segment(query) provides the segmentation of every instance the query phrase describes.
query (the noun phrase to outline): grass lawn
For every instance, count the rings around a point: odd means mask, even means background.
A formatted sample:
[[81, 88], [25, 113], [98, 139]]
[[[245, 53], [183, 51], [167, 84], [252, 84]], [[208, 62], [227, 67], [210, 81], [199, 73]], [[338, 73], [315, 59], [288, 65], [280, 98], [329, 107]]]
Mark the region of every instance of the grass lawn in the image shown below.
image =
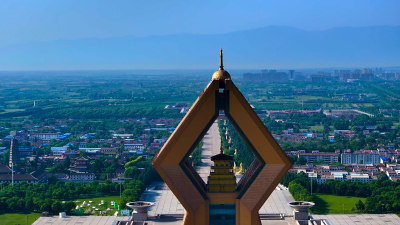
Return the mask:
[[[120, 197], [119, 195], [117, 196], [110, 196], [98, 197], [92, 198], [78, 199], [74, 201], [76, 205], [80, 206], [87, 214], [100, 215], [100, 211], [104, 211], [108, 208], [112, 209], [110, 210], [112, 211], [108, 211], [107, 215], [113, 215], [118, 208], [117, 205], [120, 204]], [[116, 202], [116, 206], [115, 208], [111, 205], [111, 201], [112, 201]], [[105, 204], [101, 205], [99, 205], [101, 202], [103, 199]], [[86, 204], [82, 207], [81, 207], [84, 201], [86, 201]], [[88, 202], [91, 201], [93, 202]]]
[[[7, 213], [5, 214], [0, 214], [0, 225], [14, 225], [16, 224], [25, 225], [31, 224], [42, 214], [38, 213]], [[27, 221], [27, 217], [28, 219], [28, 224]]]
[[315, 206], [311, 208], [311, 211], [316, 214], [353, 214], [358, 212], [356, 211], [352, 211], [352, 208], [355, 208], [356, 201], [357, 203], [360, 198], [365, 204], [365, 198], [354, 197], [340, 196], [331, 195], [323, 194], [316, 194], [312, 197], [314, 198]]
[[317, 126], [311, 126], [311, 129], [314, 131], [318, 132], [322, 132], [324, 130], [324, 126], [320, 125], [315, 125]]

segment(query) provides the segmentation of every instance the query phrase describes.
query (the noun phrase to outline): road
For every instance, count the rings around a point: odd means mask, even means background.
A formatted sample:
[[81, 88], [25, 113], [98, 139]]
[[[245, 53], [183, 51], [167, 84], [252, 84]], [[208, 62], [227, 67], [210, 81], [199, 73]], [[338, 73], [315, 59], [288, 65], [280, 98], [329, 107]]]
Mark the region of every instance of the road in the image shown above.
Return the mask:
[[207, 182], [207, 177], [209, 176], [212, 164], [211, 157], [212, 156], [218, 154], [219, 154], [220, 150], [221, 140], [219, 132], [218, 123], [214, 122], [205, 136], [204, 135], [203, 141], [202, 156], [202, 160], [201, 164], [197, 169], [197, 171], [202, 179], [203, 179], [206, 184]]

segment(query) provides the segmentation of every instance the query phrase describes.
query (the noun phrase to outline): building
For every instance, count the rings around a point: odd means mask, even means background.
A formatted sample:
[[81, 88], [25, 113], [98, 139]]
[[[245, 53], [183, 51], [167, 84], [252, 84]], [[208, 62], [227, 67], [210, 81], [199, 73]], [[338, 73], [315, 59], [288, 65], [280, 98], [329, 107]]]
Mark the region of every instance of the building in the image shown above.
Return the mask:
[[56, 156], [60, 156], [66, 152], [68, 148], [67, 146], [62, 146], [64, 147], [51, 147], [51, 155]]
[[33, 154], [34, 147], [32, 146], [18, 146], [18, 154], [20, 159], [24, 159], [24, 158], [32, 156]]
[[124, 149], [126, 150], [130, 150], [143, 151], [144, 149], [144, 144], [140, 143], [131, 143], [129, 144], [124, 144]]
[[120, 138], [124, 139], [125, 138], [129, 138], [133, 136], [133, 134], [119, 134], [115, 133], [111, 135], [113, 136], [111, 137], [116, 138]]
[[34, 172], [30, 174], [24, 174], [16, 173], [12, 174], [12, 170], [8, 167], [4, 165], [0, 165], [0, 183], [18, 183], [23, 182], [35, 184], [40, 182], [45, 183], [43, 182], [47, 182], [47, 176], [45, 173], [39, 172]]
[[[68, 216], [41, 216], [31, 225], [58, 225], [62, 224], [75, 225], [80, 225], [84, 224], [91, 225], [161, 225], [178, 225], [182, 224], [182, 219], [180, 215], [169, 216], [165, 215], [160, 215], [160, 218], [154, 219], [149, 219], [148, 221], [132, 222], [130, 216]], [[337, 214], [321, 215], [313, 214], [309, 224], [319, 224], [323, 225], [327, 224], [332, 225], [356, 225], [361, 224], [366, 225], [377, 224], [396, 225], [400, 224], [400, 218], [395, 214]], [[299, 224], [292, 217], [274, 218], [266, 217], [262, 219], [262, 225], [288, 225]]]
[[288, 80], [290, 78], [289, 77], [288, 73], [284, 72], [279, 72], [276, 70], [272, 70], [274, 69], [269, 70], [265, 69], [266, 70], [261, 70], [261, 73], [247, 73], [243, 74], [243, 78], [246, 80], [251, 81], [258, 81], [277, 82], [283, 82]]
[[353, 152], [349, 151], [351, 150], [346, 150], [345, 152], [341, 154], [341, 163], [344, 164], [370, 164], [375, 165], [380, 163], [380, 156], [377, 150], [361, 150]]
[[352, 182], [356, 181], [361, 182], [369, 182], [371, 180], [369, 175], [367, 174], [351, 174], [347, 176], [346, 179], [352, 181]]
[[380, 156], [380, 163], [383, 164], [390, 162], [389, 161], [389, 159], [388, 158], [384, 156]]
[[[223, 69], [222, 50], [220, 56], [220, 69], [214, 73], [210, 82], [190, 109], [163, 147], [154, 158], [153, 165], [155, 169], [171, 190], [186, 211], [182, 224], [187, 225], [220, 224], [261, 224], [259, 210], [289, 169], [291, 165], [290, 159], [286, 155], [233, 82], [229, 73]], [[218, 171], [223, 176], [216, 176], [212, 183], [214, 192], [210, 191], [204, 181], [188, 161], [188, 158], [200, 140], [217, 119], [220, 111], [224, 111], [226, 117], [242, 131], [244, 138], [252, 148], [256, 159], [246, 171], [237, 184], [233, 192], [224, 192], [232, 187], [229, 165], [219, 166]], [[221, 164], [228, 160], [222, 157]], [[209, 177], [214, 177], [212, 173]], [[225, 191], [217, 191], [217, 189]]]
[[104, 147], [100, 149], [99, 152], [104, 155], [110, 156], [114, 156], [117, 155], [118, 151], [118, 148], [106, 148]]
[[214, 163], [214, 166], [211, 167], [211, 171], [208, 177], [208, 181], [207, 186], [209, 192], [234, 192], [236, 187], [236, 178], [233, 172], [232, 163], [233, 157], [230, 156], [223, 153], [222, 145], [220, 154], [211, 157], [211, 159]]
[[37, 139], [44, 140], [48, 141], [56, 139], [61, 135], [57, 133], [34, 133], [30, 135], [31, 139]]
[[338, 162], [338, 153], [326, 152], [313, 151], [312, 153], [298, 153], [298, 157], [302, 157], [306, 159], [308, 164], [309, 163], [310, 163], [318, 161], [322, 161], [322, 162], [330, 164]]
[[87, 159], [83, 157], [78, 157], [80, 158], [75, 159], [74, 164], [70, 166], [70, 170], [74, 170], [72, 171], [77, 172], [80, 171], [78, 172], [86, 171], [88, 168], [88, 159]]
[[90, 182], [94, 180], [95, 176], [93, 173], [79, 172], [73, 172], [65, 179], [62, 181], [73, 182]]

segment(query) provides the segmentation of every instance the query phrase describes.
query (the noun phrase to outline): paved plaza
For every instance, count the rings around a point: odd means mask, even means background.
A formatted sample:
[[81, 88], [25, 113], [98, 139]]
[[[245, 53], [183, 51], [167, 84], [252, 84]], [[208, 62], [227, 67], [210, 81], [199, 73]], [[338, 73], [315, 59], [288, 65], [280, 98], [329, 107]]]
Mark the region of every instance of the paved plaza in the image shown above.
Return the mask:
[[[344, 214], [340, 215], [337, 214], [333, 215], [312, 215], [313, 219], [326, 219], [329, 225], [400, 225], [400, 218], [394, 214]], [[35, 225], [113, 225], [118, 219], [119, 221], [124, 220], [126, 221], [130, 219], [128, 217], [114, 216], [69, 216], [65, 218], [60, 218], [55, 216], [53, 217], [41, 217], [32, 224]], [[263, 225], [295, 225], [296, 223], [293, 219], [293, 217], [286, 217], [281, 220], [263, 220], [261, 221]], [[182, 225], [182, 220], [168, 221], [159, 221], [151, 220], [146, 222], [149, 225]]]
[[197, 169], [197, 171], [202, 179], [203, 179], [206, 184], [207, 182], [207, 177], [209, 176], [211, 169], [212, 164], [211, 157], [211, 156], [216, 155], [220, 153], [221, 139], [217, 122], [214, 122], [205, 136], [204, 135], [203, 141], [202, 156], [202, 160], [201, 164]]
[[[142, 199], [146, 201], [154, 202], [155, 204], [149, 211], [149, 216], [156, 216], [162, 214], [184, 214], [184, 209], [175, 196], [163, 182], [162, 182], [152, 184], [144, 193]], [[292, 215], [292, 210], [289, 206], [287, 202], [294, 201], [288, 190], [281, 190], [275, 189], [264, 205], [261, 208], [259, 212], [261, 214], [279, 214]]]
[[312, 215], [313, 219], [327, 219], [330, 224], [333, 225], [399, 225], [400, 223], [400, 219], [397, 215], [393, 214], [331, 214], [329, 215]]

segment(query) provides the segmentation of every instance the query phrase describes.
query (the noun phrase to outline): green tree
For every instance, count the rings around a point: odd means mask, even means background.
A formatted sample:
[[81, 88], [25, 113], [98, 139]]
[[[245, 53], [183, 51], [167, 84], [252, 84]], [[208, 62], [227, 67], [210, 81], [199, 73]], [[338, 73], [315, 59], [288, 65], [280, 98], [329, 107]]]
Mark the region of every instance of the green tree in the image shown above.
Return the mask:
[[365, 208], [365, 207], [364, 203], [360, 200], [358, 200], [358, 201], [355, 205], [357, 210], [360, 212], [364, 212]]
[[79, 152], [80, 156], [85, 157], [87, 157], [87, 152], [84, 150], [80, 150]]
[[305, 188], [300, 184], [293, 181], [291, 182], [290, 182], [288, 187], [290, 192], [293, 196], [296, 201], [312, 201], [312, 198], [310, 194], [307, 190], [306, 188]]
[[377, 180], [380, 181], [384, 181], [389, 179], [385, 172], [380, 172], [377, 176]]
[[64, 211], [68, 214], [70, 214], [72, 210], [76, 207], [76, 204], [75, 203], [71, 201], [69, 201], [65, 202], [62, 206], [63, 210]]
[[131, 167], [126, 168], [124, 172], [124, 177], [129, 178], [134, 178], [139, 175], [140, 172], [139, 169], [134, 166], [129, 166]]
[[28, 211], [32, 210], [34, 205], [34, 203], [32, 199], [33, 198], [27, 198], [25, 201], [25, 210]]
[[67, 169], [70, 167], [71, 161], [69, 156], [67, 156], [63, 163], [64, 168]]
[[63, 207], [61, 203], [57, 200], [53, 202], [51, 206], [51, 209], [53, 213], [58, 213], [62, 211]]
[[307, 164], [307, 162], [306, 158], [302, 157], [299, 157], [296, 163], [298, 165], [303, 165]]

